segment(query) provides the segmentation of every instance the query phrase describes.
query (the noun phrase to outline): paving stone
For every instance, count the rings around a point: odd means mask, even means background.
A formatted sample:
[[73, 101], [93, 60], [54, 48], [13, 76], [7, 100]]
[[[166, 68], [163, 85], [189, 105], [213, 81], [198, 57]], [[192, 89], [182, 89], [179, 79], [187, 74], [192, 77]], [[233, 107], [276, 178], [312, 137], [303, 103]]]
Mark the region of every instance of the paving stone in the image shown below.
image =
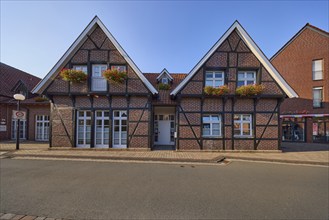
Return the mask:
[[37, 217], [37, 218], [33, 220], [45, 220], [47, 218], [45, 217]]
[[20, 220], [26, 215], [16, 215], [15, 217], [10, 220]]
[[44, 220], [55, 220], [55, 218], [48, 218], [48, 217]]
[[3, 215], [0, 217], [1, 220], [7, 220], [11, 219], [15, 216], [17, 216], [15, 214], [7, 213]]
[[26, 216], [21, 219], [19, 220], [33, 220], [37, 217], [35, 216]]

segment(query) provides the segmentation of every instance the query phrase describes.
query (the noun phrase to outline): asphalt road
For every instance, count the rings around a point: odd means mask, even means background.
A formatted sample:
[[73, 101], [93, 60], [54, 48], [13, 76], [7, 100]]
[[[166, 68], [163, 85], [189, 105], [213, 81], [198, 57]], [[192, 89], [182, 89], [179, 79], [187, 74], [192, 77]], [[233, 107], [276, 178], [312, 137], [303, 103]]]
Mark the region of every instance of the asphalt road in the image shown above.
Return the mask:
[[329, 169], [324, 167], [244, 162], [234, 162], [225, 166], [147, 164], [113, 163], [65, 161], [23, 160], [1, 159], [0, 164], [1, 177], [0, 184], [0, 212], [43, 216], [59, 218], [80, 219], [161, 219], [278, 219], [328, 219], [329, 195], [328, 189]]

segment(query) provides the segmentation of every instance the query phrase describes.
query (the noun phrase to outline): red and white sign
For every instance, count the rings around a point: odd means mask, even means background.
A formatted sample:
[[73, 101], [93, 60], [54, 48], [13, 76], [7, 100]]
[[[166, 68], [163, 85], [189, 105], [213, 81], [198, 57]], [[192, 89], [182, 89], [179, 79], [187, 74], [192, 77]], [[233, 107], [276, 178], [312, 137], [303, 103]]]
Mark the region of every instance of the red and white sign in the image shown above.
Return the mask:
[[313, 135], [318, 135], [318, 124], [317, 123], [313, 123]]
[[26, 120], [26, 112], [22, 111], [19, 111], [13, 110], [13, 117], [12, 115], [13, 119]]

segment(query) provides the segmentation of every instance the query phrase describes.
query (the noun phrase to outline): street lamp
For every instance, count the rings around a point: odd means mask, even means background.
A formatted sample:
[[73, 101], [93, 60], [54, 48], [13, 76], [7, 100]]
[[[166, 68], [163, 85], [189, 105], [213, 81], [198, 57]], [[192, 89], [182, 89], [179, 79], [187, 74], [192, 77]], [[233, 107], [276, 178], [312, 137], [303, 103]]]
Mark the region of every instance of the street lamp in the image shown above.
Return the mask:
[[[20, 127], [20, 119], [17, 119], [16, 132], [16, 150], [19, 150], [19, 141], [20, 137], [19, 139]], [[21, 101], [25, 100], [25, 96], [21, 94], [15, 94], [14, 97], [14, 99], [18, 101], [17, 107], [17, 111], [20, 111], [20, 101]]]

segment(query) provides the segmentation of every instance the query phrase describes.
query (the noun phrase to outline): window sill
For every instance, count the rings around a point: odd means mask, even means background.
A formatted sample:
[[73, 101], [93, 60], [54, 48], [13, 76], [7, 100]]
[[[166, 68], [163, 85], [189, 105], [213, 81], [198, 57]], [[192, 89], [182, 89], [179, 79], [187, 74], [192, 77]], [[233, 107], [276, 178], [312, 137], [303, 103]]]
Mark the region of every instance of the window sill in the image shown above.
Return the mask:
[[232, 137], [236, 138], [240, 139], [238, 138], [244, 139], [242, 138], [252, 139], [255, 137], [253, 136], [248, 136], [250, 135], [246, 136], [240, 136], [242, 135], [237, 136], [239, 135], [235, 135]]
[[202, 138], [207, 139], [220, 139], [224, 137], [222, 136], [212, 136], [208, 135], [206, 136], [202, 136]]

